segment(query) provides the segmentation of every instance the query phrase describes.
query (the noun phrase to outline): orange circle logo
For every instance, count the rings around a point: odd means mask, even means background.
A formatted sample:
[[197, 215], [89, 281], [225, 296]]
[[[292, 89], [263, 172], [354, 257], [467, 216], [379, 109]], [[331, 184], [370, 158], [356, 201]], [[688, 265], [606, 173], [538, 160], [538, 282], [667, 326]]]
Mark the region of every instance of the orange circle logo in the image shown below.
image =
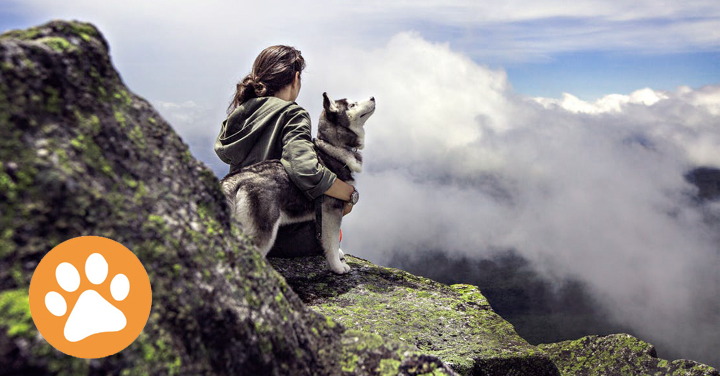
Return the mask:
[[140, 334], [148, 320], [152, 301], [152, 293], [148, 275], [138, 258], [128, 249], [114, 240], [97, 236], [81, 236], [66, 241], [58, 245], [45, 255], [34, 272], [29, 289], [29, 300], [32, 319], [41, 334], [52, 346], [66, 354], [80, 358], [101, 358], [117, 353], [131, 344]]

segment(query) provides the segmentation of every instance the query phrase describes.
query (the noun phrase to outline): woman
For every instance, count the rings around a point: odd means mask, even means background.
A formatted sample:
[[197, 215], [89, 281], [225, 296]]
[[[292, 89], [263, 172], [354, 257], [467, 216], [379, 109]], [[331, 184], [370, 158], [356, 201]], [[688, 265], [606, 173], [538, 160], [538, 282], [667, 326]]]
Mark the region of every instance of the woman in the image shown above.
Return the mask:
[[[311, 138], [311, 122], [307, 111], [295, 103], [301, 87], [301, 73], [305, 66], [305, 62], [299, 51], [292, 47], [279, 45], [269, 47], [262, 51], [255, 60], [250, 74], [237, 84], [234, 97], [228, 108], [228, 117], [222, 124], [222, 128], [213, 148], [219, 158], [230, 165], [230, 174], [242, 168], [269, 159], [279, 159], [293, 182], [311, 200], [324, 194], [348, 202], [345, 206], [344, 216], [351, 211], [350, 197], [354, 189], [318, 162]], [[280, 227], [275, 244], [267, 256], [298, 256], [324, 253], [315, 239], [314, 221]]]

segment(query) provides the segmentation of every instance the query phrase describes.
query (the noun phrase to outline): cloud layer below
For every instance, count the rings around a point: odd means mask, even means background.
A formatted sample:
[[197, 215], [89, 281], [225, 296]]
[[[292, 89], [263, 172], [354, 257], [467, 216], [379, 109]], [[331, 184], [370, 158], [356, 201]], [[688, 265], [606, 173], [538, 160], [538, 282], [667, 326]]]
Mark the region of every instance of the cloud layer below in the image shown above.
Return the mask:
[[627, 95], [612, 94], [593, 102], [584, 102], [566, 93], [562, 99], [528, 98], [515, 94], [503, 71], [483, 67], [445, 45], [428, 42], [414, 33], [399, 33], [385, 47], [373, 50], [341, 49], [319, 64], [324, 77], [309, 85], [308, 91], [327, 90], [332, 96], [359, 99], [374, 95], [378, 102], [377, 112], [368, 122], [365, 172], [357, 178], [364, 200], [344, 222], [344, 250], [382, 263], [394, 252], [437, 250], [482, 257], [497, 249], [515, 248], [553, 278], [577, 277], [588, 283], [598, 299], [622, 322], [632, 326], [646, 340], [671, 347], [692, 358], [718, 362], [713, 353], [720, 343], [719, 282], [720, 246], [715, 235], [720, 227], [705, 220], [720, 213], [719, 204], [697, 204], [690, 200], [696, 189], [683, 178], [689, 170], [700, 165], [720, 168], [720, 86], [682, 87], [671, 93], [644, 88]]

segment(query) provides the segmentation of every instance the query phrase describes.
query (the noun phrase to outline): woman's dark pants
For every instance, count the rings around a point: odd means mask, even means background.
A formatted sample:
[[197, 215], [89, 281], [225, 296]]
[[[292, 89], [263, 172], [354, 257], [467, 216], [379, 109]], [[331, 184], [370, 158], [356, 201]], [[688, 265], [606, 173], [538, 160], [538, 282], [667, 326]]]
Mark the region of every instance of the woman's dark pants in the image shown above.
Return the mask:
[[324, 253], [315, 235], [316, 231], [315, 226], [315, 221], [308, 221], [299, 223], [286, 225], [279, 228], [275, 243], [266, 257], [278, 257], [285, 258], [324, 255]]

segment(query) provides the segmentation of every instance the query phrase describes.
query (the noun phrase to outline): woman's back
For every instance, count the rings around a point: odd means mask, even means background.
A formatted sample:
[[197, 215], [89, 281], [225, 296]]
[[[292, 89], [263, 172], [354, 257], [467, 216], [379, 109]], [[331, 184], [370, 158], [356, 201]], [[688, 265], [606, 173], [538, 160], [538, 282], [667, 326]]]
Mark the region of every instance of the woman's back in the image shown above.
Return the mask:
[[230, 173], [252, 164], [270, 159], [281, 159], [283, 150], [283, 136], [286, 125], [294, 126], [289, 120], [304, 121], [310, 121], [307, 112], [294, 102], [288, 102], [275, 97], [261, 97], [251, 99], [237, 107], [229, 117], [222, 124], [222, 129], [216, 141], [215, 146], [216, 153], [222, 160], [230, 165]]

